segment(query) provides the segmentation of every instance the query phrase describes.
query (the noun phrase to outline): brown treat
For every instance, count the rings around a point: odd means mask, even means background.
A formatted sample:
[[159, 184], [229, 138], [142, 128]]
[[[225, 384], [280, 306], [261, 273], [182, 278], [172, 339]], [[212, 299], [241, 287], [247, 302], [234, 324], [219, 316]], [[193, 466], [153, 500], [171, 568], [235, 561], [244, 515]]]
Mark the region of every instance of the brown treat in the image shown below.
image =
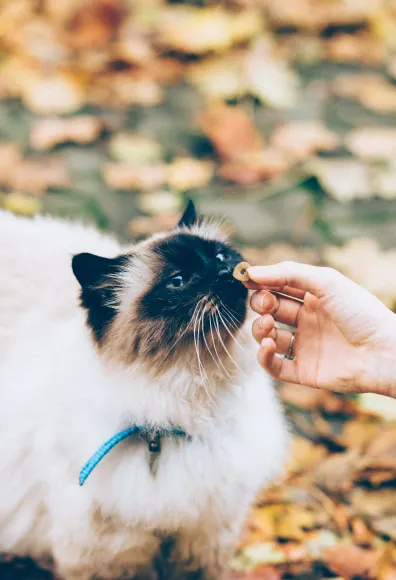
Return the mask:
[[251, 265], [247, 262], [240, 262], [235, 268], [233, 272], [233, 277], [242, 282], [246, 282], [250, 280], [250, 278], [247, 270], [250, 266]]

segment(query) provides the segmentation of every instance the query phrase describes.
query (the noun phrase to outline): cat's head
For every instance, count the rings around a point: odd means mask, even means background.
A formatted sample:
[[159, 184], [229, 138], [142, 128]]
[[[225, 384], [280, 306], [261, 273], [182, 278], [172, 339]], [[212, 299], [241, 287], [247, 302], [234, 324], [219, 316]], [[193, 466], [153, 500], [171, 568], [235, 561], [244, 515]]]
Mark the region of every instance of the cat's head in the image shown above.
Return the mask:
[[129, 253], [113, 258], [106, 258], [86, 253], [75, 255], [72, 262], [73, 271], [81, 287], [81, 304], [87, 314], [87, 322], [98, 348], [106, 354], [127, 364], [137, 360], [147, 365], [155, 372], [160, 373], [182, 359], [198, 366], [210, 357], [221, 363], [230, 343], [243, 324], [246, 316], [247, 289], [231, 275], [235, 266], [243, 257], [232, 247], [218, 227], [198, 218], [193, 202], [189, 203], [176, 229], [156, 235], [136, 245]]

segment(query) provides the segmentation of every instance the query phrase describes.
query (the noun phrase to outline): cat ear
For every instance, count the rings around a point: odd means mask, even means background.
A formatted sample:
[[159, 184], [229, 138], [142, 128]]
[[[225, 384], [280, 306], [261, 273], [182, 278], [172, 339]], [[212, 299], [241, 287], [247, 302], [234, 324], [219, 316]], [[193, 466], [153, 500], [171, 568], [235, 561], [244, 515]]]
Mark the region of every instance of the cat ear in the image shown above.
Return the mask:
[[197, 222], [198, 218], [196, 210], [194, 203], [190, 200], [188, 203], [183, 215], [180, 220], [178, 224], [179, 227], [185, 226], [186, 227], [191, 227]]
[[111, 259], [102, 257], [88, 253], [81, 253], [74, 256], [72, 260], [72, 269], [75, 276], [82, 288], [80, 294], [80, 302], [82, 307], [86, 310], [87, 316], [87, 322], [99, 344], [102, 340], [108, 327], [117, 314], [116, 306], [117, 300], [117, 290], [120, 286], [120, 282], [114, 275], [120, 272], [128, 259], [127, 255]]
[[72, 269], [75, 276], [82, 288], [93, 289], [98, 288], [106, 277], [117, 272], [122, 264], [120, 262], [120, 258], [111, 259], [102, 257], [89, 253], [81, 253], [74, 256], [72, 260]]

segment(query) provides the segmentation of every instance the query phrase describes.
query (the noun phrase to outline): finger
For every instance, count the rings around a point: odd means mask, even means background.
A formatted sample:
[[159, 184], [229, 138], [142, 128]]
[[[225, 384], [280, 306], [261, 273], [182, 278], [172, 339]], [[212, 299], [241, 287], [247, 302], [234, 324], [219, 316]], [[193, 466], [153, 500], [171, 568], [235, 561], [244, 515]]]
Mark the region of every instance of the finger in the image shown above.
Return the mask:
[[333, 287], [335, 282], [339, 283], [345, 278], [341, 274], [330, 268], [326, 268], [307, 265], [294, 262], [282, 262], [277, 264], [268, 266], [253, 266], [248, 269], [249, 276], [253, 282], [268, 287], [289, 287], [310, 292], [319, 298], [326, 295], [329, 289], [329, 285]]
[[288, 355], [292, 337], [292, 333], [283, 329], [276, 328], [274, 319], [269, 315], [265, 315], [259, 318], [254, 321], [252, 331], [255, 339], [260, 345], [264, 338], [271, 338], [276, 343], [276, 350], [277, 354]]
[[252, 332], [253, 336], [260, 345], [264, 337], [274, 337], [270, 336], [275, 328], [275, 319], [269, 314], [260, 317], [254, 320], [252, 327]]
[[287, 325], [297, 327], [298, 319], [303, 304], [294, 300], [277, 296], [267, 291], [259, 291], [254, 293], [251, 299], [251, 306], [254, 311], [260, 314], [271, 314], [276, 321]]
[[300, 384], [298, 376], [297, 362], [286, 359], [278, 358], [276, 355], [276, 343], [270, 338], [265, 338], [262, 342], [262, 344], [258, 354], [258, 360], [261, 366], [275, 379], [282, 382], [287, 382], [296, 384]]

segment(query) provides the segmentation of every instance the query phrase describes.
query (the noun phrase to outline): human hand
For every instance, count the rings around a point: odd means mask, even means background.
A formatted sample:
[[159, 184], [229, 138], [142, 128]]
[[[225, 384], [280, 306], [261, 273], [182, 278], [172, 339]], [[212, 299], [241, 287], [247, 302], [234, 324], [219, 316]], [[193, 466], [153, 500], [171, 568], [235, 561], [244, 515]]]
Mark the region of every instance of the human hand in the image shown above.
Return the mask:
[[[251, 281], [245, 284], [248, 288], [256, 290], [251, 299], [251, 308], [262, 316], [253, 323], [253, 334], [260, 346], [258, 357], [260, 364], [275, 378], [282, 381], [346, 393], [374, 392], [396, 397], [396, 316], [372, 294], [333, 269], [306, 265], [293, 262], [284, 262], [275, 265], [250, 267], [248, 271]], [[294, 361], [277, 357], [275, 353], [288, 355], [293, 334], [286, 330], [276, 328], [276, 323], [282, 323], [296, 328], [294, 341], [292, 345]], [[299, 298], [301, 302], [271, 294], [268, 290], [275, 290]]]

